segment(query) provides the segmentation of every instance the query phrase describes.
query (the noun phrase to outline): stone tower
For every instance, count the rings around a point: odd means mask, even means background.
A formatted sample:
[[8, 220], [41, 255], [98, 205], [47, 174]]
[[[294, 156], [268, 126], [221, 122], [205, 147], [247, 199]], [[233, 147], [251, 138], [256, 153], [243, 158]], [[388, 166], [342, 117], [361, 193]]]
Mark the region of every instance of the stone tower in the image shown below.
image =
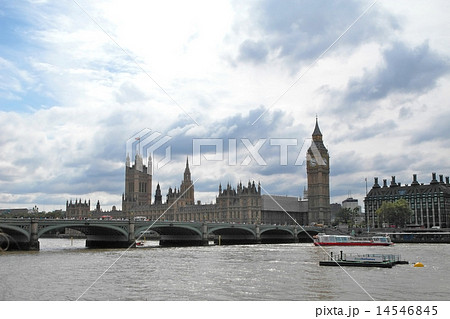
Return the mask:
[[159, 184], [158, 182], [155, 194], [155, 199], [154, 204], [157, 205], [162, 205], [162, 198], [161, 189]]
[[330, 168], [328, 151], [323, 143], [322, 134], [319, 128], [317, 116], [314, 131], [312, 135], [312, 142], [310, 147], [307, 152], [307, 170], [308, 192], [308, 223], [317, 223], [330, 225], [331, 221], [330, 201], [329, 180], [329, 176]]
[[122, 197], [122, 211], [127, 214], [132, 207], [151, 204], [152, 190], [152, 161], [150, 156], [148, 160], [148, 167], [143, 164], [143, 160], [140, 154], [136, 154], [135, 159], [135, 163], [131, 166], [129, 155], [127, 155], [125, 173], [125, 191]]
[[194, 187], [193, 183], [191, 179], [191, 173], [189, 168], [188, 157], [186, 160], [186, 165], [184, 173], [184, 177], [179, 189], [180, 193], [182, 196], [180, 200], [181, 200], [183, 206], [186, 205], [194, 205], [195, 200], [194, 199]]

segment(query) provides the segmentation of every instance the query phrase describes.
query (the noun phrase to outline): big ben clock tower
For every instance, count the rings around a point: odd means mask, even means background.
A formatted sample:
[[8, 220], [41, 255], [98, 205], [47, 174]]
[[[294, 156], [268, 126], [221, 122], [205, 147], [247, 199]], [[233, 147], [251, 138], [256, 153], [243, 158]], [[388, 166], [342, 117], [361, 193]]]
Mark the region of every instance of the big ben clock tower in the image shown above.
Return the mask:
[[330, 198], [329, 183], [329, 155], [327, 150], [323, 143], [322, 134], [319, 128], [317, 116], [314, 131], [312, 135], [312, 142], [310, 147], [307, 152], [307, 170], [308, 192], [308, 223], [314, 223], [312, 222], [329, 225], [331, 224]]

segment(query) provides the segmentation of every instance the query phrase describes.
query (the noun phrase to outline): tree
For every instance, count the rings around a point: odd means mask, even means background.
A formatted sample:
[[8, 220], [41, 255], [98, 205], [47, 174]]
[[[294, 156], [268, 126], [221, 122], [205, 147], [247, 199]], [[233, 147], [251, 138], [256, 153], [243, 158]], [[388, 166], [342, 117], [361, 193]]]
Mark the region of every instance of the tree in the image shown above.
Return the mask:
[[349, 208], [341, 208], [336, 214], [336, 221], [347, 224], [351, 223], [353, 219], [353, 211]]
[[387, 223], [390, 225], [394, 225], [397, 227], [404, 227], [409, 220], [412, 214], [412, 210], [411, 210], [407, 201], [403, 199], [400, 199], [394, 202], [384, 202], [381, 206], [376, 212], [378, 216], [379, 225], [382, 225], [383, 223]]

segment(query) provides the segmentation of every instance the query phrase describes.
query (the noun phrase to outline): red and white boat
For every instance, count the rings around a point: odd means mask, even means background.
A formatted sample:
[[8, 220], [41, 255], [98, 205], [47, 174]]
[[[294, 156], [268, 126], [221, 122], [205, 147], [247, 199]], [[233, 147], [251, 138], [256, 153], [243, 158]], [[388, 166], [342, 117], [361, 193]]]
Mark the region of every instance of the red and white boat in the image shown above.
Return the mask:
[[388, 235], [381, 235], [375, 236], [368, 238], [358, 237], [354, 237], [346, 235], [328, 235], [320, 233], [314, 237], [314, 245], [317, 246], [388, 246], [393, 245], [393, 243]]

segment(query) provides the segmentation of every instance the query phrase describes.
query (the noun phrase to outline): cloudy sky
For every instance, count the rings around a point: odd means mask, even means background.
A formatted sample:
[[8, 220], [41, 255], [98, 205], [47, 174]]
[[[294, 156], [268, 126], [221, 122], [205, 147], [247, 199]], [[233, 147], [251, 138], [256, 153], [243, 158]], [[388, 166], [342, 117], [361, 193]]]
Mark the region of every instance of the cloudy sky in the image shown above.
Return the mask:
[[[104, 210], [120, 204], [124, 188], [124, 167], [127, 150], [133, 154], [137, 147], [154, 149], [154, 182], [161, 184], [164, 195], [169, 187], [180, 187], [187, 155], [190, 159], [197, 200], [214, 202], [219, 184], [260, 181], [265, 191], [273, 194], [300, 196], [307, 182], [304, 161], [317, 115], [325, 144], [330, 151], [331, 174], [331, 202], [340, 202], [350, 194], [362, 201], [365, 191], [365, 177], [370, 188], [376, 175], [381, 180], [395, 175], [397, 182], [411, 183], [412, 174], [418, 174], [419, 182], [428, 183], [432, 173], [450, 175], [450, 107], [450, 34], [450, 4], [446, 1], [241, 1], [151, 1], [24, 0], [0, 2], [0, 208], [37, 206], [47, 211], [64, 207], [66, 200], [79, 198], [100, 201]], [[200, 147], [200, 163], [195, 163], [194, 144]], [[223, 145], [223, 153], [215, 152], [214, 142]], [[149, 137], [139, 145], [134, 137]], [[163, 166], [167, 153], [171, 160]]]

